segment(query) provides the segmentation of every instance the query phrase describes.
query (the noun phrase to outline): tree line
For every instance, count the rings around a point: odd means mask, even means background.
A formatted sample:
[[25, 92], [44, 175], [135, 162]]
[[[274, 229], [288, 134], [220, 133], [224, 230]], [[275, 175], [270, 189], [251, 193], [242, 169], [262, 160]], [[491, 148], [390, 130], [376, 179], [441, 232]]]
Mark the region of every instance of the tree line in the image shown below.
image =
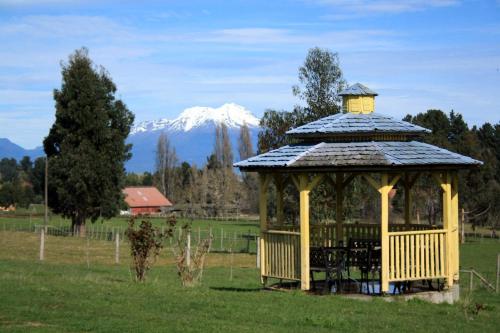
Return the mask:
[[[155, 172], [151, 174], [147, 172], [141, 174], [127, 173], [127, 185], [132, 186], [141, 186], [146, 185], [145, 180], [149, 181], [174, 203], [179, 213], [188, 216], [232, 216], [244, 213], [251, 214], [256, 212], [257, 206], [257, 186], [256, 175], [248, 173], [238, 174], [232, 166], [235, 160], [227, 126], [222, 123], [216, 126], [214, 136], [214, 145], [212, 153], [208, 156], [204, 165], [198, 166], [185, 161], [179, 162], [175, 149], [166, 133], [162, 132], [158, 138], [156, 150]], [[243, 125], [240, 129], [237, 151], [239, 160], [253, 156], [255, 151], [251, 141], [249, 126]]]
[[45, 170], [45, 157], [40, 157], [32, 161], [29, 156], [24, 156], [19, 162], [13, 158], [3, 158], [0, 162], [0, 207], [5, 207], [14, 206], [27, 208], [31, 203], [42, 203], [44, 198]]

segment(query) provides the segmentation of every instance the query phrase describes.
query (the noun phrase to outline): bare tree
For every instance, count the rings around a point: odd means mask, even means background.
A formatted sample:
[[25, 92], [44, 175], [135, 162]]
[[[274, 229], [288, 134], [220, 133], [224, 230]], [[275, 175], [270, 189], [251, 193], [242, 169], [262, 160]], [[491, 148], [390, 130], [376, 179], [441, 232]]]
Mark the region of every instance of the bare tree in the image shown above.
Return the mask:
[[158, 184], [162, 192], [166, 197], [170, 198], [174, 198], [175, 176], [175, 168], [177, 164], [178, 160], [176, 154], [175, 148], [170, 144], [168, 137], [165, 132], [162, 132], [158, 138], [156, 154], [156, 172], [158, 179]]
[[[242, 187], [243, 192], [241, 196], [245, 199], [244, 201], [245, 203], [244, 208], [251, 211], [257, 211], [258, 204], [257, 185], [257, 181], [255, 173], [250, 173], [242, 172], [243, 188]], [[244, 160], [254, 156], [254, 152], [249, 129], [245, 123], [240, 129], [240, 133], [238, 143], [238, 148], [239, 156], [240, 160]]]
[[250, 131], [246, 123], [240, 128], [240, 133], [239, 137], [238, 148], [239, 156], [240, 160], [244, 160], [249, 158], [253, 156], [254, 152], [251, 140]]

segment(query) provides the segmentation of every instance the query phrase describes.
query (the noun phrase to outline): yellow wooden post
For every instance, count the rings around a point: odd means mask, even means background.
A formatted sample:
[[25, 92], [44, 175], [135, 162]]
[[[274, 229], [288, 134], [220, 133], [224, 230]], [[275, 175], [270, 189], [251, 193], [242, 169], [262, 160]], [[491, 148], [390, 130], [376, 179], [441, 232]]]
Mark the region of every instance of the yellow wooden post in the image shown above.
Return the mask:
[[454, 172], [451, 178], [451, 199], [452, 221], [451, 225], [452, 229], [452, 247], [454, 255], [453, 268], [453, 277], [454, 281], [459, 281], [459, 246], [458, 221], [459, 217], [458, 196], [458, 173]]
[[[398, 181], [402, 175], [395, 175], [389, 182], [389, 175], [386, 173], [382, 173], [380, 183], [367, 174], [363, 174], [364, 177], [372, 187], [376, 189], [381, 194], [381, 246], [382, 255], [381, 270], [381, 290], [383, 294], [389, 291], [389, 258], [390, 254], [389, 233], [388, 227], [389, 223], [389, 193], [394, 186]], [[398, 239], [396, 238], [395, 250], [397, 257], [399, 249]]]
[[284, 196], [284, 183], [283, 179], [281, 175], [277, 174], [274, 178], [275, 180], [277, 200], [276, 205], [276, 212], [277, 224], [281, 227], [284, 223], [284, 206], [283, 202]]
[[404, 178], [404, 216], [406, 228], [406, 230], [409, 230], [409, 227], [411, 223], [411, 185], [410, 183], [411, 181], [408, 173], [405, 173]]
[[265, 244], [264, 233], [268, 230], [267, 211], [267, 190], [269, 183], [269, 176], [266, 174], [259, 174], [259, 203], [260, 225], [260, 232], [261, 230], [260, 239], [260, 261], [261, 277], [261, 281], [264, 285], [267, 279], [266, 274], [266, 270], [267, 270], [265, 258], [266, 257], [265, 248]]
[[452, 201], [451, 178], [449, 172], [444, 172], [441, 178], [441, 186], [443, 190], [443, 227], [446, 231], [446, 253], [447, 261], [446, 259], [447, 275], [447, 284], [449, 288], [453, 285], [454, 269], [455, 255], [453, 246], [452, 225]]
[[308, 187], [308, 176], [304, 174], [299, 176], [300, 209], [300, 217], [301, 261], [301, 290], [310, 290], [310, 279], [309, 246], [309, 242], [310, 238], [309, 233], [309, 196], [310, 190]]
[[337, 246], [342, 241], [343, 243], [343, 206], [344, 196], [343, 191], [344, 173], [338, 172], [336, 175], [335, 189], [336, 193], [336, 236]]
[[384, 172], [381, 176], [381, 180], [380, 187], [379, 191], [381, 195], [381, 248], [382, 255], [381, 270], [381, 290], [383, 294], [389, 291], [389, 237], [388, 233], [389, 215], [389, 192], [391, 187], [388, 183], [388, 174]]

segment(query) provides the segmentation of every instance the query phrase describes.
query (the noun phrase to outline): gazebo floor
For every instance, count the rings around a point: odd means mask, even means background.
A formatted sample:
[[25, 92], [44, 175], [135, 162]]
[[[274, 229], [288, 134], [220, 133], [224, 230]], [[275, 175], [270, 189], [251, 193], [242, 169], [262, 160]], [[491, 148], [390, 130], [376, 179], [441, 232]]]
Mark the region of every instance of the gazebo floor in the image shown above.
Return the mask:
[[[390, 292], [384, 295], [379, 294], [379, 280], [371, 280], [367, 283], [370, 285], [370, 295], [367, 291], [366, 283], [364, 283], [360, 293], [360, 282], [355, 280], [344, 282], [341, 293], [335, 293], [335, 285], [331, 288], [330, 292], [325, 292], [325, 280], [315, 281], [315, 289], [306, 292], [311, 295], [322, 295], [320, 296], [332, 295], [352, 299], [367, 301], [371, 300], [375, 297], [391, 302], [394, 301], [406, 301], [414, 299], [418, 299], [434, 303], [447, 303], [452, 304], [459, 300], [459, 286], [455, 285], [448, 289], [439, 291], [429, 286], [425, 283], [419, 282], [415, 282], [405, 291], [402, 286], [395, 283], [390, 283]], [[281, 282], [269, 286], [264, 289], [268, 290], [289, 291], [300, 290], [300, 282]]]

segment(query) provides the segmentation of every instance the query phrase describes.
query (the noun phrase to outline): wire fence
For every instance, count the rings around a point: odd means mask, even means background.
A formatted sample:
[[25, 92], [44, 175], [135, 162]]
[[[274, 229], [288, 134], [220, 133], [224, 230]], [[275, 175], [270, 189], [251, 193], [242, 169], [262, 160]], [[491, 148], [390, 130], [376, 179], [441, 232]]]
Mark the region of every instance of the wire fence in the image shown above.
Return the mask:
[[[190, 229], [192, 246], [196, 246], [204, 239], [211, 238], [211, 243], [210, 252], [223, 253], [241, 253], [256, 254], [257, 250], [257, 241], [258, 233], [254, 231], [236, 231], [218, 225], [216, 228], [208, 227], [209, 228], [195, 227]], [[126, 240], [126, 227], [121, 227], [102, 225], [98, 224], [92, 225], [87, 225], [85, 229], [85, 235], [80, 235], [72, 231], [71, 226], [62, 224], [58, 225], [51, 224], [47, 225], [32, 222], [28, 223], [11, 223], [4, 221], [0, 221], [0, 230], [15, 232], [26, 232], [39, 234], [43, 228], [46, 236], [69, 237], [82, 237], [87, 239], [113, 242], [118, 237], [121, 241]], [[173, 244], [179, 240], [183, 228], [179, 225], [174, 227], [173, 237], [167, 239], [167, 246]], [[159, 227], [160, 231], [165, 233], [165, 226]]]

